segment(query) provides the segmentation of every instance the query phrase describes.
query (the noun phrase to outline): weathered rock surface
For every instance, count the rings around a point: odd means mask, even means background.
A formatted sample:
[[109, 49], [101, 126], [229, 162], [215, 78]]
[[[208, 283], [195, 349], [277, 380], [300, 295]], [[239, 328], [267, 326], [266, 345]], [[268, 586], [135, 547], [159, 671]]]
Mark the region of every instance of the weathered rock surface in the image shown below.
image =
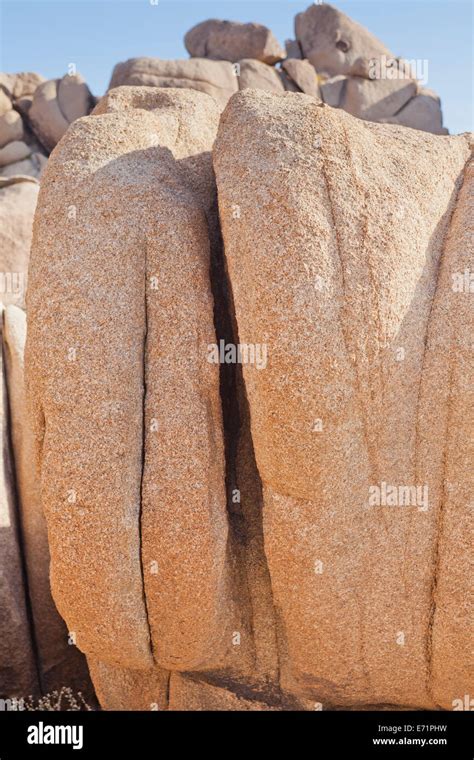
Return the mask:
[[212, 95], [223, 108], [231, 95], [238, 91], [238, 80], [231, 62], [209, 60], [202, 58], [195, 58], [188, 60], [167, 61], [155, 58], [134, 58], [115, 66], [109, 86], [109, 90], [122, 85], [159, 87], [168, 88], [190, 88]]
[[[215, 341], [209, 275], [209, 235], [206, 218], [215, 196], [210, 152], [220, 112], [210, 97], [192, 91], [122, 88], [102, 100], [92, 117], [75, 122], [47, 164], [36, 221], [28, 298], [29, 327], [26, 362], [43, 487], [43, 502], [50, 538], [52, 591], [57, 605], [81, 648], [90, 658], [123, 668], [146, 669], [156, 665], [187, 670], [216, 667], [227, 654], [235, 624], [228, 587], [226, 503], [218, 367], [207, 362], [207, 345]], [[129, 98], [129, 108], [119, 108]]]
[[[46, 171], [35, 228], [27, 358], [31, 416], [26, 407], [23, 376], [24, 312], [11, 304], [4, 315], [2, 382], [8, 381], [9, 418], [3, 405], [3, 467], [0, 492], [0, 697], [35, 694], [63, 686], [85, 689], [84, 651], [102, 707], [109, 710], [267, 710], [451, 708], [474, 689], [469, 636], [469, 468], [473, 362], [468, 337], [472, 332], [472, 174], [467, 137], [446, 138], [438, 95], [418, 86], [407, 62], [396, 58], [375, 37], [331, 6], [316, 4], [296, 18], [296, 40], [286, 41], [287, 56], [266, 26], [210, 20], [192, 28], [185, 39], [192, 60], [131, 59], [114, 67], [110, 90], [87, 119], [95, 100], [80, 76], [47, 81], [35, 74], [0, 74], [0, 302], [23, 305], [37, 183], [50, 150], [62, 139]], [[266, 367], [210, 364], [209, 347], [222, 340], [266, 347]], [[211, 154], [221, 110], [225, 107], [214, 156], [226, 253], [220, 235]], [[55, 610], [48, 584], [49, 549], [37, 491], [40, 476], [50, 543], [52, 593], [66, 625]], [[400, 76], [372, 78], [372, 62], [388, 60]]]
[[3, 115], [8, 112], [12, 109], [12, 103], [10, 98], [4, 90], [0, 88], [0, 115], [4, 116]]
[[15, 304], [22, 307], [25, 301], [26, 285], [32, 233], [33, 220], [39, 188], [37, 181], [30, 177], [18, 177], [6, 178], [0, 177], [0, 298], [4, 305]]
[[74, 645], [68, 641], [68, 632], [52, 601], [49, 580], [49, 555], [47, 531], [41, 505], [39, 482], [34, 464], [34, 445], [25, 395], [23, 358], [26, 335], [26, 313], [15, 305], [8, 305], [4, 313], [3, 340], [10, 418], [9, 435], [15, 457], [16, 490], [26, 574], [28, 579], [28, 592], [35, 643], [36, 666], [43, 695], [68, 686], [75, 693], [80, 690], [86, 698], [91, 692], [85, 658]]
[[125, 711], [130, 710], [157, 711], [167, 710], [169, 706], [169, 682], [170, 676], [168, 672], [157, 667], [148, 670], [124, 668], [103, 661], [88, 657], [88, 663], [91, 677], [95, 686], [96, 694], [103, 710]]
[[267, 27], [256, 23], [244, 23], [211, 19], [198, 24], [188, 31], [184, 40], [185, 46], [192, 57], [205, 58], [235, 62], [244, 59], [255, 59], [267, 64], [273, 64], [285, 58], [285, 52], [272, 33]]
[[301, 46], [303, 57], [310, 61], [318, 72], [323, 72], [331, 76], [352, 74], [369, 76], [370, 59], [383, 57], [393, 58], [393, 54], [374, 36], [365, 28], [331, 5], [325, 4], [312, 4], [307, 10], [295, 16], [295, 35]]
[[[399, 127], [366, 123], [334, 109], [320, 107], [313, 99], [288, 93], [280, 97], [248, 90], [234, 97], [223, 115], [214, 154], [225, 249], [241, 342], [267, 345], [269, 358], [265, 372], [246, 364], [244, 371], [257, 464], [264, 488], [264, 534], [275, 604], [281, 616], [286, 644], [280, 661], [282, 689], [303, 699], [329, 705], [447, 706], [467, 688], [465, 668], [451, 661], [457, 647], [465, 651], [465, 571], [451, 567], [456, 534], [466, 522], [464, 499], [446, 501], [440, 490], [443, 479], [443, 450], [452, 464], [456, 493], [467, 494], [465, 452], [460, 453], [460, 440], [443, 434], [450, 404], [445, 394], [450, 383], [441, 383], [439, 405], [427, 407], [432, 383], [439, 383], [438, 375], [424, 368], [441, 362], [455, 374], [459, 411], [465, 404], [466, 385], [460, 381], [468, 360], [425, 346], [426, 336], [455, 335], [464, 358], [465, 312], [455, 307], [451, 291], [441, 285], [442, 293], [454, 305], [448, 316], [441, 306], [436, 321], [431, 312], [440, 265], [451, 266], [450, 236], [458, 237], [450, 223], [469, 150], [465, 137], [443, 139]], [[412, 503], [389, 506], [383, 502], [383, 483], [408, 488]], [[462, 227], [466, 204], [462, 196], [452, 225]], [[428, 452], [428, 440], [440, 442]], [[452, 666], [452, 679], [442, 678]], [[443, 518], [457, 527], [452, 533]], [[459, 256], [465, 244], [454, 246]]]

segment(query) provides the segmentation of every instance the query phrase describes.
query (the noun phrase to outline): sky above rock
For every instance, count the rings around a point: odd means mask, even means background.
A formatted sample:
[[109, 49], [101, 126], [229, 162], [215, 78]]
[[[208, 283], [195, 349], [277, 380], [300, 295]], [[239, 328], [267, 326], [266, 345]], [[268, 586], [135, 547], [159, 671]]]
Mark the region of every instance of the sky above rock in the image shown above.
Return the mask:
[[[33, 69], [48, 78], [63, 76], [72, 62], [84, 77], [95, 95], [104, 94], [114, 65], [130, 57], [151, 56], [169, 59], [188, 57], [183, 42], [184, 35], [196, 23], [209, 18], [259, 22], [270, 27], [280, 42], [293, 36], [293, 16], [310, 6], [307, 0], [177, 0], [147, 0], [2, 0], [0, 6], [1, 31], [0, 46], [0, 69], [9, 72]], [[424, 72], [428, 61], [428, 79], [426, 86], [435, 90], [441, 98], [445, 124], [452, 134], [472, 130], [472, 5], [465, 0], [350, 0], [336, 3], [338, 8], [366, 27], [377, 36], [397, 55], [422, 62]]]

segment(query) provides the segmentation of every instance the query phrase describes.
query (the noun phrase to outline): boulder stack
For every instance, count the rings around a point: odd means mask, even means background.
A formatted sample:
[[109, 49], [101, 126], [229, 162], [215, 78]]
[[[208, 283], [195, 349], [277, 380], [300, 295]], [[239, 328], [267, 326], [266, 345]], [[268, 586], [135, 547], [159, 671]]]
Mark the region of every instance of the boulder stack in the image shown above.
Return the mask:
[[77, 74], [65, 75], [62, 79], [46, 81], [38, 74], [28, 72], [16, 74], [0, 74], [0, 175], [5, 177], [23, 175], [39, 178], [45, 165], [48, 155], [62, 136], [71, 122], [80, 117], [88, 114], [93, 107], [94, 99], [82, 78]]

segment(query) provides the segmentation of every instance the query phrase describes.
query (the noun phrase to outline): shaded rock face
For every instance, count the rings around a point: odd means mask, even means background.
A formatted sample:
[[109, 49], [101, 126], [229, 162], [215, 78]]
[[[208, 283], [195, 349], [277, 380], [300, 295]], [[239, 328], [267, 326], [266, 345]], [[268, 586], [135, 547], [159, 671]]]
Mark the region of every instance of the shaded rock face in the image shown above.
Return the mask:
[[[468, 293], [452, 287], [453, 277], [472, 266], [468, 148], [466, 137], [445, 138], [359, 120], [303, 94], [245, 91], [234, 95], [219, 122], [219, 106], [210, 96], [191, 90], [125, 86], [112, 90], [89, 117], [74, 122], [50, 159], [42, 185], [35, 225], [28, 297], [27, 381], [50, 545], [52, 593], [58, 608], [86, 658], [103, 709], [274, 710], [383, 706], [451, 709], [453, 700], [469, 692], [466, 575], [453, 558], [467, 561], [468, 463], [463, 441], [469, 426], [466, 375], [470, 373]], [[209, 351], [220, 342], [264, 349], [265, 362], [215, 364]], [[223, 244], [217, 218], [216, 180]]]
[[185, 35], [184, 43], [191, 56], [235, 62], [245, 58], [254, 59], [270, 65], [278, 62], [286, 57], [285, 52], [269, 29], [261, 24], [251, 23], [246, 24], [232, 21], [209, 20], [198, 24]]
[[[302, 698], [341, 705], [384, 704], [451, 708], [453, 700], [466, 692], [470, 678], [466, 640], [467, 574], [451, 567], [455, 543], [463, 556], [465, 527], [468, 519], [467, 452], [460, 442], [465, 420], [451, 439], [440, 432], [468, 401], [464, 372], [472, 371], [464, 337], [468, 334], [467, 295], [452, 290], [452, 274], [464, 271], [468, 255], [465, 229], [470, 195], [463, 173], [469, 150], [465, 137], [443, 139], [416, 132], [359, 121], [302, 96], [244, 92], [233, 98], [222, 118], [214, 156], [226, 260], [231, 282], [240, 342], [268, 347], [268, 367], [243, 366], [257, 466], [264, 485], [264, 536], [275, 605], [281, 616], [288, 651], [280, 661], [282, 688]], [[445, 494], [446, 466], [453, 481], [453, 493]], [[453, 380], [440, 383], [440, 363]], [[395, 487], [387, 504], [386, 485]], [[435, 384], [439, 402], [431, 406]]]

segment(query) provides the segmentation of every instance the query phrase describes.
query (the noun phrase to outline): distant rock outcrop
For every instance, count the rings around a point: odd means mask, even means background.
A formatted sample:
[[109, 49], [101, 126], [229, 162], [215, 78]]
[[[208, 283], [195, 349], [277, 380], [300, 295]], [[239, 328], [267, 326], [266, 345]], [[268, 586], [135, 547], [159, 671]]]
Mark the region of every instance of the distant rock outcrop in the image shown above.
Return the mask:
[[44, 168], [48, 155], [62, 137], [70, 123], [81, 116], [89, 114], [95, 102], [81, 75], [67, 74], [62, 79], [46, 81], [38, 74], [28, 72], [16, 74], [0, 74], [0, 177], [23, 175], [39, 178]]
[[213, 95], [223, 109], [235, 91], [250, 88], [276, 93], [288, 90], [322, 98], [327, 104], [345, 110], [361, 119], [379, 122], [394, 123], [437, 134], [448, 134], [443, 127], [440, 100], [432, 91], [424, 89], [417, 81], [409, 63], [395, 56], [366, 29], [329, 4], [314, 4], [306, 11], [297, 15], [295, 21], [296, 40], [287, 40], [285, 54], [268, 28], [255, 24], [243, 24], [235, 22], [210, 20], [193, 27], [185, 37], [185, 44], [192, 57], [189, 61], [167, 61], [151, 58], [132, 59], [115, 66], [109, 89], [122, 85], [141, 85], [165, 87], [190, 87]]
[[246, 24], [232, 21], [208, 20], [193, 27], [186, 35], [184, 40], [186, 48], [192, 57], [199, 57], [236, 62], [245, 58], [251, 58], [272, 65], [286, 57], [285, 52], [269, 29], [261, 24], [251, 23]]

